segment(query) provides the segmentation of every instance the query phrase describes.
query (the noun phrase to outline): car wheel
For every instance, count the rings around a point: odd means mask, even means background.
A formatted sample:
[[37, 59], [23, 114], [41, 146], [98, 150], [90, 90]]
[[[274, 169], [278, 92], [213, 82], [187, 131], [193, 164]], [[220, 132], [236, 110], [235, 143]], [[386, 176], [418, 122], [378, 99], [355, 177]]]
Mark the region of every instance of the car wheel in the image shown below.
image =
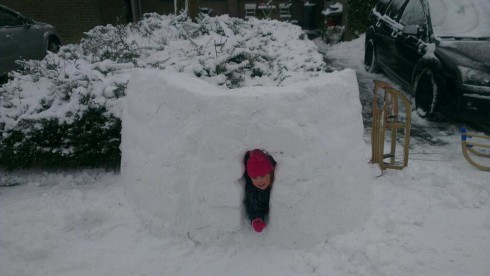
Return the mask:
[[377, 61], [377, 57], [375, 49], [375, 47], [373, 39], [367, 39], [365, 43], [365, 50], [364, 63], [366, 72], [375, 73], [379, 72], [379, 67]]
[[442, 104], [442, 94], [444, 90], [444, 86], [442, 81], [438, 79], [432, 70], [428, 68], [424, 68], [418, 75], [415, 86], [415, 101], [416, 111], [419, 116], [427, 119], [431, 121], [441, 121], [445, 119], [445, 115], [441, 108]]
[[47, 46], [47, 51], [54, 52], [52, 53], [57, 53], [59, 51], [60, 47], [60, 42], [58, 38], [51, 36], [48, 41]]

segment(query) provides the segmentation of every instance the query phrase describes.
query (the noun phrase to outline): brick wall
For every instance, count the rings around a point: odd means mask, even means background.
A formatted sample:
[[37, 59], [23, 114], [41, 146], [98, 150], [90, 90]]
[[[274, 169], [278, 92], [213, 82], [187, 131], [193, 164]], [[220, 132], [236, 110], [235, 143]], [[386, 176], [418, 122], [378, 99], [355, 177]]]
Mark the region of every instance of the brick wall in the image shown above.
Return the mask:
[[[142, 13], [149, 13], [154, 12], [160, 14], [174, 14], [174, 0], [140, 0]], [[226, 14], [233, 14], [229, 9], [229, 2], [232, 1], [237, 2], [237, 0], [199, 0], [199, 6], [202, 7], [212, 8], [211, 16], [221, 15]]]
[[34, 1], [20, 0], [0, 0], [0, 4], [4, 5], [21, 13], [25, 16], [29, 17], [37, 21], [48, 23], [57, 27], [61, 35], [64, 44], [71, 43], [78, 43], [82, 37], [84, 32], [88, 31], [98, 25], [111, 23], [112, 24], [119, 22], [126, 23], [127, 19], [125, 12], [126, 5], [124, 0], [38, 0]]
[[[210, 15], [213, 16], [226, 14], [243, 18], [245, 16], [244, 3], [255, 3], [257, 4], [269, 1], [267, 0], [199, 0], [199, 7], [208, 7], [213, 10]], [[155, 12], [161, 14], [168, 14], [174, 12], [174, 0], [140, 0], [142, 13]], [[303, 24], [304, 18], [304, 1], [300, 0], [292, 0], [292, 5], [291, 9], [292, 19], [296, 20], [301, 24]], [[323, 16], [321, 12], [324, 8], [323, 0], [309, 0], [310, 3], [315, 3], [316, 5], [314, 11], [314, 18], [317, 23], [317, 27], [321, 29], [321, 22], [323, 22]], [[276, 8], [271, 15], [273, 19], [279, 19], [278, 11]], [[288, 0], [273, 0], [276, 6], [280, 3], [285, 2]], [[261, 17], [261, 11], [257, 11], [257, 16]]]

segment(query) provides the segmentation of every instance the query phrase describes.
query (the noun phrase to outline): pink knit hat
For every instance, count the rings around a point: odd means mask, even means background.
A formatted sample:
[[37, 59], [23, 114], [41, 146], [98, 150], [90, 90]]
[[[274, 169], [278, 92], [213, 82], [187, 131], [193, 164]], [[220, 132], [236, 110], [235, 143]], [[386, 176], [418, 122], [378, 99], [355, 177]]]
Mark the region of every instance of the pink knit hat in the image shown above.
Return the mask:
[[264, 176], [270, 173], [274, 170], [274, 167], [269, 158], [262, 150], [256, 149], [249, 152], [249, 158], [247, 161], [247, 167], [246, 169], [248, 174], [251, 178], [255, 178], [260, 176]]

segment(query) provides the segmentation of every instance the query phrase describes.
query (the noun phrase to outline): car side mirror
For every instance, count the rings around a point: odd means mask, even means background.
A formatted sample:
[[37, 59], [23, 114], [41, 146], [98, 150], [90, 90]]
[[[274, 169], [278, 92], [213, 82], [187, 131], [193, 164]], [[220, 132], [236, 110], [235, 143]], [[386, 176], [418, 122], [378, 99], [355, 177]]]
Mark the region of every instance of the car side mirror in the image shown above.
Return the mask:
[[405, 35], [409, 35], [418, 37], [419, 35], [419, 26], [417, 25], [409, 25], [404, 27], [402, 32], [404, 36]]

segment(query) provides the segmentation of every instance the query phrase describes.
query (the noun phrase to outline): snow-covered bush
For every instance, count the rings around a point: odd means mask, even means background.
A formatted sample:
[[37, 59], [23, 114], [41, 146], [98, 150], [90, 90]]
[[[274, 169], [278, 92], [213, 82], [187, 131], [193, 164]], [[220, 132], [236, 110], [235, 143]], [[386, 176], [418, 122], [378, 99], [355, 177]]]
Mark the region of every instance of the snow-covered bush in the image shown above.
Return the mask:
[[[315, 45], [310, 41], [301, 39], [302, 33], [299, 27], [288, 23], [276, 21], [243, 20], [226, 16], [214, 17], [203, 16], [197, 24], [189, 20], [185, 15], [173, 16], [163, 16], [155, 14], [146, 14], [144, 19], [134, 24], [115, 26], [99, 26], [86, 33], [80, 44], [65, 45], [57, 54], [50, 53], [41, 61], [21, 61], [23, 69], [13, 74], [13, 79], [0, 88], [0, 161], [2, 165], [11, 168], [32, 165], [55, 165], [59, 164], [86, 165], [116, 164], [120, 157], [119, 146], [120, 114], [128, 80], [134, 68], [156, 68], [164, 71], [181, 73], [206, 80], [212, 84], [230, 89], [245, 86], [279, 86], [317, 74], [325, 69], [325, 64]], [[88, 157], [80, 157], [83, 151]], [[93, 143], [85, 148], [87, 142]]]
[[366, 31], [368, 26], [369, 16], [371, 10], [376, 4], [377, 0], [351, 0], [347, 2], [348, 10], [347, 19], [350, 30], [353, 34], [357, 37]]
[[61, 122], [57, 118], [34, 120], [22, 120], [18, 127], [8, 132], [9, 136], [2, 141], [1, 147], [3, 164], [8, 168], [36, 166], [52, 166], [65, 167], [84, 166], [115, 167], [119, 165], [120, 155], [119, 149], [121, 121], [112, 115], [105, 116], [105, 111], [103, 107], [87, 109], [81, 117], [75, 114], [73, 122]]

